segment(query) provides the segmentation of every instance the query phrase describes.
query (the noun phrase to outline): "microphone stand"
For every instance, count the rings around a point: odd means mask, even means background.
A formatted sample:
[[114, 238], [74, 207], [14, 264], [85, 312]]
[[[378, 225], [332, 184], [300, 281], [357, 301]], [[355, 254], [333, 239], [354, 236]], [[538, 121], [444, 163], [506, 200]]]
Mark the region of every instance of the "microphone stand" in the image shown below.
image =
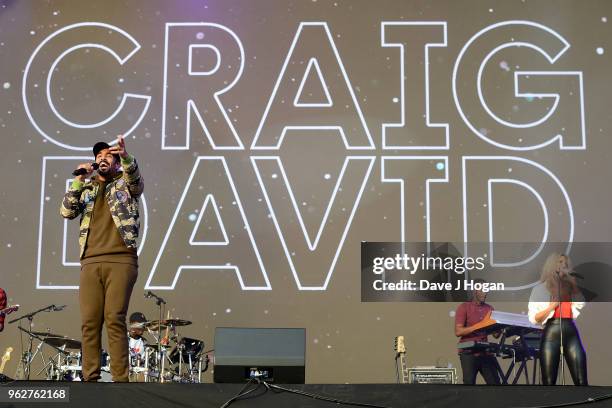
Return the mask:
[[562, 283], [561, 276], [559, 271], [557, 271], [558, 285], [558, 296], [560, 315], [559, 321], [560, 337], [560, 353], [561, 375], [561, 381], [563, 386], [565, 386], [565, 360], [564, 356], [563, 333], [563, 323], [562, 310], [561, 287]]
[[[18, 328], [23, 331], [28, 333], [29, 339], [29, 343], [27, 355], [27, 359], [25, 359], [25, 368], [27, 373], [26, 380], [30, 379], [31, 364], [33, 360], [32, 352], [33, 346], [33, 340], [34, 336], [32, 334], [33, 323], [33, 319], [35, 315], [41, 312], [48, 311], [52, 311], [57, 307], [54, 305], [50, 305], [45, 307], [20, 317], [14, 319], [9, 321], [8, 324], [19, 322]], [[29, 330], [24, 329], [21, 325], [21, 321], [27, 318], [29, 322]], [[22, 360], [24, 360], [24, 354], [22, 348]]]
[[163, 384], [163, 370], [161, 369], [163, 361], [164, 356], [162, 355], [161, 342], [161, 333], [162, 331], [161, 326], [164, 310], [163, 310], [166, 303], [164, 299], [155, 295], [150, 291], [149, 290], [145, 296], [148, 298], [151, 297], [155, 298], [155, 301], [159, 309], [158, 332], [157, 340], [158, 352], [158, 366], [160, 370], [159, 375], [159, 381]]

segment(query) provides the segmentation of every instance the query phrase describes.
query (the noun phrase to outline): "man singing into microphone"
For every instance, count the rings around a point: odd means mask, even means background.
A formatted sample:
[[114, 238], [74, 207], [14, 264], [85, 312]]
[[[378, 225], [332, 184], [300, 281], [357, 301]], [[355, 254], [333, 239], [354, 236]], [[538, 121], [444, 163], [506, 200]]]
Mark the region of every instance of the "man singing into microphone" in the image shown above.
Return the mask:
[[111, 147], [105, 142], [97, 142], [93, 148], [95, 162], [98, 166], [97, 175], [86, 181], [95, 170], [91, 162], [79, 165], [81, 174], [77, 176], [64, 196], [60, 211], [63, 218], [72, 219], [81, 215], [79, 240], [81, 265], [79, 299], [81, 311], [82, 329], [83, 381], [96, 381], [100, 379], [101, 359], [101, 339], [102, 325], [106, 323], [111, 360], [111, 372], [114, 382], [127, 382], [129, 373], [126, 315], [132, 290], [137, 278], [138, 268], [137, 245], [136, 239], [139, 234], [139, 211], [138, 200], [143, 190], [143, 182], [136, 160], [126, 152], [124, 137], [118, 136], [117, 144]]

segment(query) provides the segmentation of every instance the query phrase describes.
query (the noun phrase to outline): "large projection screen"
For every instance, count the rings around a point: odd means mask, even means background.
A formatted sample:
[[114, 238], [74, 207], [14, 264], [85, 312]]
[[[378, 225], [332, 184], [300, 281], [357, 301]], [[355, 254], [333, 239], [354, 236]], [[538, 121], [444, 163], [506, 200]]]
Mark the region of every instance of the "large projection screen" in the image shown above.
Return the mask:
[[[507, 0], [492, 1], [202, 0], [0, 1], [0, 132], [2, 143], [0, 166], [0, 284], [8, 293], [9, 303], [22, 305], [18, 315], [52, 304], [67, 305], [64, 311], [37, 315], [33, 327], [80, 339], [78, 295], [78, 220], [66, 221], [58, 215], [61, 198], [77, 165], [91, 160], [92, 144], [126, 134], [126, 149], [138, 159], [145, 183], [142, 201], [139, 274], [129, 308], [156, 320], [156, 305], [142, 296], [147, 289], [164, 298], [171, 316], [192, 321], [179, 334], [204, 341], [212, 349], [216, 327], [306, 328], [306, 383], [395, 383], [393, 338], [405, 335], [408, 365], [459, 366], [453, 330], [455, 302], [361, 302], [360, 242], [489, 241], [538, 242], [546, 229], [548, 241], [612, 242], [611, 130], [612, 2], [607, 1]], [[589, 303], [577, 322], [589, 360], [589, 380], [592, 385], [611, 385], [610, 304]], [[0, 353], [10, 346], [16, 349], [4, 373], [14, 375], [21, 340], [16, 324], [7, 324], [0, 336]], [[495, 310], [526, 313], [527, 302], [499, 302]]]

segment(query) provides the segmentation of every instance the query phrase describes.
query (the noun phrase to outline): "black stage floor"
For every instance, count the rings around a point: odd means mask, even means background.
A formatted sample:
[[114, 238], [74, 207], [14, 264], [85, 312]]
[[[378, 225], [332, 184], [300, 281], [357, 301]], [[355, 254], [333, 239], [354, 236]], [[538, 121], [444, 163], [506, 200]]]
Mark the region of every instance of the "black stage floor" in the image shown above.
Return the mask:
[[[358, 403], [362, 406], [407, 407], [445, 407], [494, 408], [517, 407], [566, 406], [612, 407], [612, 399], [604, 397], [612, 394], [612, 387], [603, 387], [485, 386], [439, 385], [360, 384], [342, 385], [331, 384], [323, 385], [309, 384], [305, 385], [282, 385], [287, 388], [317, 395]], [[190, 407], [197, 408], [220, 407], [234, 396], [244, 387], [240, 384], [171, 384], [137, 383], [124, 384], [116, 383], [71, 383], [39, 381], [20, 381], [0, 385], [0, 401], [5, 401], [8, 389], [47, 387], [70, 387], [70, 403], [0, 402], [0, 407], [75, 407], [84, 408], [149, 407]], [[231, 403], [231, 407], [287, 407], [291, 408], [306, 407], [338, 407], [343, 405], [292, 393], [268, 390], [262, 385], [244, 398]]]

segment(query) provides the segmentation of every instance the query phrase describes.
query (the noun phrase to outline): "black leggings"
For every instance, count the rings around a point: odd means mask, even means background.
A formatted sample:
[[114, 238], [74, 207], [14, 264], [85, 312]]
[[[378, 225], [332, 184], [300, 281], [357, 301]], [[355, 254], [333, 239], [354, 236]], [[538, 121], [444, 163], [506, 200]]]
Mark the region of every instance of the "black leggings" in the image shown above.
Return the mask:
[[573, 320], [569, 318], [552, 318], [547, 321], [541, 340], [540, 359], [543, 385], [555, 385], [559, 366], [560, 356], [560, 331], [561, 325], [563, 330], [563, 341], [565, 358], [573, 381], [575, 385], [588, 385], [587, 374], [587, 363], [586, 354], [581, 342], [579, 334]]

